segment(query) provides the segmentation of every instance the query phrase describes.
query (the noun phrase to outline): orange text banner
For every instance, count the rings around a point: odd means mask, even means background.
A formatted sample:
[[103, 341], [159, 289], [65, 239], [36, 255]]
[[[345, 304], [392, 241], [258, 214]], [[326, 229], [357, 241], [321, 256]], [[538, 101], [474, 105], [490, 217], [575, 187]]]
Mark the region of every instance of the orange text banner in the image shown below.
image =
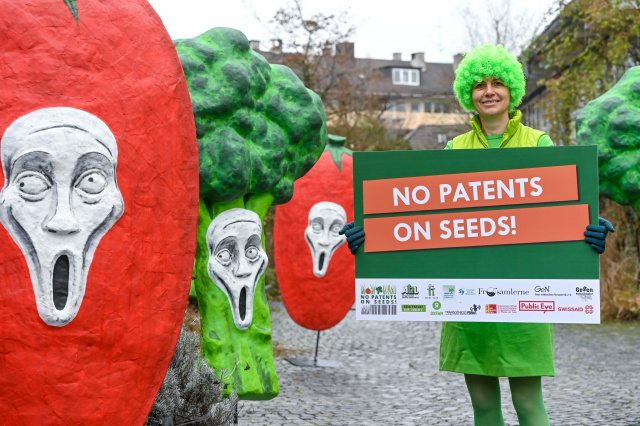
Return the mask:
[[364, 228], [366, 233], [365, 252], [373, 252], [498, 245], [584, 240], [583, 233], [589, 221], [589, 209], [587, 204], [575, 205], [467, 212], [364, 219]]
[[363, 214], [389, 213], [446, 209], [570, 201], [578, 200], [577, 170], [575, 165], [559, 166], [440, 175], [363, 181]]

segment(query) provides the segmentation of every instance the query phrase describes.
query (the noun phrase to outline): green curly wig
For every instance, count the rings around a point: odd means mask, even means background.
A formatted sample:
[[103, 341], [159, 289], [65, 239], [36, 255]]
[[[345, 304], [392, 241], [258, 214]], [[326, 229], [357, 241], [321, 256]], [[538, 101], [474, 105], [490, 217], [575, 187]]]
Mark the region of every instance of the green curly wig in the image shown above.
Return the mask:
[[456, 77], [453, 84], [454, 93], [462, 108], [469, 112], [476, 112], [471, 95], [474, 83], [482, 81], [484, 77], [492, 77], [499, 78], [510, 89], [510, 97], [509, 112], [513, 111], [521, 102], [525, 94], [525, 79], [521, 63], [501, 45], [486, 44], [478, 47], [467, 53], [455, 71]]

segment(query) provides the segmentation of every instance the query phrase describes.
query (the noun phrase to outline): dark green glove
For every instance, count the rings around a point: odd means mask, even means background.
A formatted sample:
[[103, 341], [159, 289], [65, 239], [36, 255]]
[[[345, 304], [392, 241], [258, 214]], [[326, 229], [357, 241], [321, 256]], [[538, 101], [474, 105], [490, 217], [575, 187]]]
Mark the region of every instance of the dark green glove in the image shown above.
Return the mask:
[[340, 235], [344, 235], [347, 237], [348, 247], [352, 254], [355, 255], [360, 245], [364, 242], [364, 238], [365, 234], [363, 229], [360, 225], [356, 227], [354, 222], [350, 222], [343, 227], [339, 232]]
[[599, 217], [599, 225], [587, 225], [587, 231], [583, 232], [586, 237], [584, 241], [590, 244], [593, 249], [601, 255], [605, 250], [606, 238], [608, 232], [615, 232], [615, 230], [611, 223], [607, 220]]

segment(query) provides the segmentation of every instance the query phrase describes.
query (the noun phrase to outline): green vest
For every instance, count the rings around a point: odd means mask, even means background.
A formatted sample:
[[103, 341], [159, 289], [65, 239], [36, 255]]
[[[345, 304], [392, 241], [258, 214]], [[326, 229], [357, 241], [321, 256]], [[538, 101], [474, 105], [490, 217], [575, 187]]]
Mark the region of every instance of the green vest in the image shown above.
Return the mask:
[[[547, 133], [530, 128], [521, 124], [521, 112], [517, 110], [509, 115], [510, 119], [503, 135], [500, 147], [537, 147], [540, 137]], [[470, 122], [473, 131], [455, 137], [452, 141], [451, 149], [466, 149], [489, 148], [488, 141], [482, 131], [479, 116], [475, 115]]]

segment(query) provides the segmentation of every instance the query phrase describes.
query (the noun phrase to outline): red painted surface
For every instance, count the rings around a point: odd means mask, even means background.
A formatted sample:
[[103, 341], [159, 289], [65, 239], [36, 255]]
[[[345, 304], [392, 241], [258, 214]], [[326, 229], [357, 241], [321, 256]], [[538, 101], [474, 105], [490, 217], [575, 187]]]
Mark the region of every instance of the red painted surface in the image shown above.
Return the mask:
[[26, 261], [7, 231], [0, 226], [0, 424], [14, 425], [142, 425], [166, 373], [177, 340], [189, 290], [195, 248], [198, 199], [198, 166], [194, 124], [187, 87], [172, 41], [151, 6], [145, 0], [78, 0], [79, 26], [63, 0], [0, 0], [0, 82], [0, 136], [17, 117], [41, 108], [65, 106], [84, 110], [102, 119], [115, 135], [119, 150], [117, 180], [126, 205], [124, 214], [98, 244], [89, 272], [85, 296], [76, 319], [62, 328], [47, 326], [38, 315]]
[[355, 261], [345, 242], [334, 253], [330, 261], [326, 275], [321, 278], [314, 276], [311, 252], [304, 236], [308, 223], [308, 214], [312, 206], [321, 201], [330, 201], [341, 205], [347, 213], [347, 222], [353, 221], [353, 164], [351, 156], [343, 154], [341, 173], [331, 157], [330, 152], [325, 151], [320, 159], [306, 175], [295, 181], [294, 194], [291, 201], [276, 208], [274, 235], [274, 253], [277, 277], [284, 304], [289, 314], [294, 321], [303, 327], [314, 330], [323, 330], [333, 327], [343, 319], [355, 301]]

